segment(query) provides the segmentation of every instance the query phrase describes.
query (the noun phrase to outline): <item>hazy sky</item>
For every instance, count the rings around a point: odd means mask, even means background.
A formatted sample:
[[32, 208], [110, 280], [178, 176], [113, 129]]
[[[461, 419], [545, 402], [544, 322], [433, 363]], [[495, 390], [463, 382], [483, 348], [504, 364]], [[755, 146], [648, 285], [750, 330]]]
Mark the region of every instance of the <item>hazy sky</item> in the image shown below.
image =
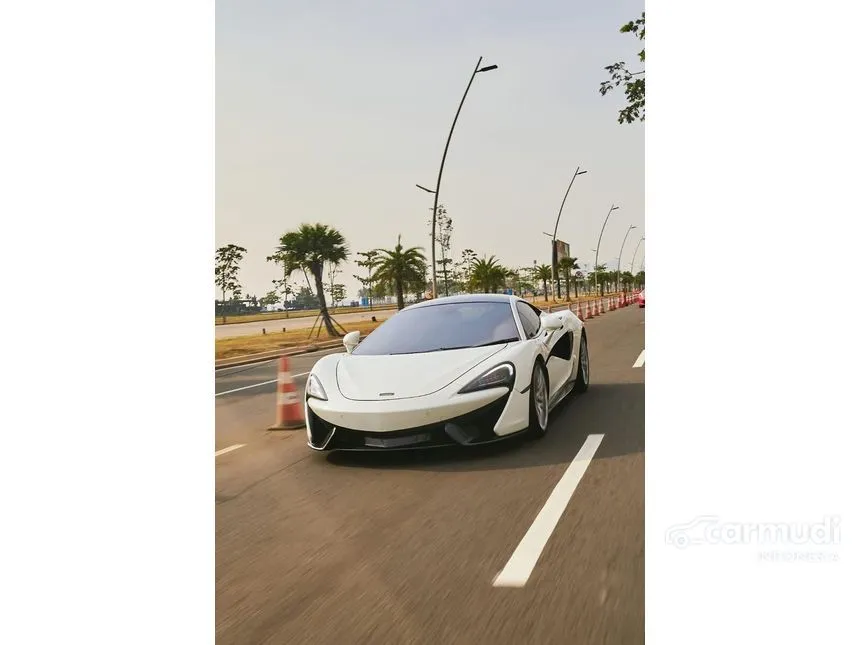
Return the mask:
[[[562, 197], [575, 167], [580, 164], [589, 174], [577, 178], [562, 215], [558, 236], [571, 244], [571, 254], [590, 264], [602, 222], [612, 202], [622, 207], [611, 216], [601, 245], [600, 262], [615, 259], [629, 223], [639, 226], [629, 236], [623, 258], [628, 267], [636, 244], [644, 231], [644, 125], [618, 125], [616, 118], [621, 96], [600, 97], [597, 87], [607, 77], [603, 67], [620, 59], [633, 61], [639, 42], [617, 30], [644, 9], [641, 1], [517, 0], [358, 1], [218, 0], [216, 35], [216, 244], [237, 243], [249, 249], [239, 276], [247, 294], [265, 295], [278, 270], [265, 260], [283, 233], [303, 222], [323, 222], [342, 230], [352, 251], [393, 247], [400, 233], [406, 245], [424, 246], [429, 258], [429, 216], [433, 196], [416, 189], [416, 182], [433, 188], [450, 123], [478, 57], [500, 69], [477, 75], [458, 122], [446, 162], [440, 196], [454, 222], [452, 245], [456, 258], [464, 247], [499, 258], [509, 267], [551, 261], [549, 238]], [[353, 298], [358, 287], [352, 257], [340, 278]], [[637, 270], [647, 242], [643, 242], [636, 261]]]

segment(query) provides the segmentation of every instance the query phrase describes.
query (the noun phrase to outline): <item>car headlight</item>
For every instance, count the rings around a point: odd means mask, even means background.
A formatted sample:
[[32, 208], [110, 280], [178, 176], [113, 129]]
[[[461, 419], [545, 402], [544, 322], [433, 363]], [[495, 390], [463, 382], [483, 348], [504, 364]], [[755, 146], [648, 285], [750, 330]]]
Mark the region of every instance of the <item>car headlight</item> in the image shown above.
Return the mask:
[[327, 395], [320, 381], [315, 375], [311, 374], [308, 378], [305, 391], [306, 393], [306, 397], [310, 397], [322, 400], [327, 402]]
[[515, 378], [515, 371], [514, 366], [510, 363], [504, 363], [494, 367], [472, 381], [458, 392], [461, 393], [467, 393], [499, 387], [503, 387], [512, 388]]

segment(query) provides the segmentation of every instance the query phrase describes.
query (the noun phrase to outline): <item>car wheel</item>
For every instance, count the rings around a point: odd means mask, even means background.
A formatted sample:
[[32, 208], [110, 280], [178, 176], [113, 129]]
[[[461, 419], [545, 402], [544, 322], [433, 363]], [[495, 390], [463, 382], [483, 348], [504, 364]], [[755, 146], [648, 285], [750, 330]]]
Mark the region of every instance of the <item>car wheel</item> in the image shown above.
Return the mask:
[[588, 351], [588, 345], [585, 336], [582, 336], [580, 343], [580, 357], [578, 363], [577, 375], [573, 391], [577, 393], [585, 392], [588, 389], [590, 380], [590, 363]]
[[547, 374], [545, 369], [540, 363], [536, 363], [532, 376], [530, 392], [529, 425], [529, 435], [534, 438], [539, 438], [544, 436], [547, 430], [549, 413], [549, 392]]

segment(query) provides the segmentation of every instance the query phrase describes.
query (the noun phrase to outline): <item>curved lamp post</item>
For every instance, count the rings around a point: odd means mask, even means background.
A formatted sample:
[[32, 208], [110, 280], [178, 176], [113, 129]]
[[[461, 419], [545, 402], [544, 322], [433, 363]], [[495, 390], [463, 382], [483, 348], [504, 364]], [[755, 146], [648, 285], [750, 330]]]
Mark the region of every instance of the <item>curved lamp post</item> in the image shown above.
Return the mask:
[[552, 235], [553, 247], [553, 255], [552, 268], [554, 275], [553, 279], [556, 285], [556, 297], [560, 299], [560, 279], [557, 267], [557, 258], [555, 252], [555, 242], [557, 238], [557, 231], [562, 211], [567, 198], [576, 177], [587, 173], [586, 169], [581, 171], [579, 166], [578, 166], [570, 182], [560, 206], [555, 225], [554, 231]]
[[630, 231], [638, 227], [634, 225], [630, 225], [624, 237], [619, 254], [618, 263], [616, 282], [616, 286], [620, 286], [620, 274], [621, 258], [623, 254], [623, 249]]
[[633, 267], [636, 255], [641, 244], [641, 242], [645, 240], [645, 236], [641, 237], [634, 251], [633, 257], [631, 258], [630, 269], [631, 275], [633, 271]]
[[434, 196], [434, 200], [432, 216], [431, 249], [432, 277], [432, 297], [436, 299], [437, 293], [436, 252], [435, 242], [436, 236], [436, 217], [438, 209], [438, 203], [442, 174], [450, 143], [457, 120], [469, 90], [475, 77], [478, 73], [485, 72], [497, 69], [498, 65], [492, 65], [481, 67], [482, 57], [479, 57], [477, 64], [471, 76], [457, 110], [445, 145], [437, 179], [435, 191], [431, 191], [420, 186], [418, 187], [429, 192], [433, 192]]
[[605, 227], [608, 221], [609, 217], [613, 211], [619, 209], [619, 206], [615, 206], [614, 203], [609, 210], [604, 221], [600, 234], [598, 241], [597, 248], [595, 251], [595, 265], [594, 269], [595, 277], [595, 291], [598, 288], [597, 277], [598, 257], [600, 244]]

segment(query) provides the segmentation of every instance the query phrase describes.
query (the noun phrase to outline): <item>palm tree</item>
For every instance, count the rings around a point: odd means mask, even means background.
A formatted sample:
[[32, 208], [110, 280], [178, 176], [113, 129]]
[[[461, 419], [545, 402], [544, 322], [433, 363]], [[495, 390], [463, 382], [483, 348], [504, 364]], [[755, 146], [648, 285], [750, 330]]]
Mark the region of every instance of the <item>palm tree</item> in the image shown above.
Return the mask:
[[605, 286], [606, 282], [610, 279], [610, 276], [606, 269], [606, 264], [600, 264], [595, 267], [595, 281], [596, 285], [599, 284], [599, 294], [602, 298], [605, 292]]
[[373, 262], [374, 272], [373, 281], [378, 284], [385, 284], [393, 287], [396, 295], [398, 309], [402, 309], [404, 305], [404, 291], [419, 284], [424, 286], [427, 266], [426, 259], [420, 247], [403, 248], [400, 235], [398, 235], [396, 247], [392, 250], [376, 249], [378, 254]]
[[[577, 262], [578, 258], [574, 257], [563, 257], [558, 264], [560, 270], [564, 277], [566, 289], [566, 300], [570, 302], [570, 296], [569, 294], [572, 277], [572, 272], [578, 270], [580, 268]], [[578, 290], [576, 286], [576, 282], [574, 280], [574, 286], [576, 294], [578, 298]]]
[[501, 265], [494, 255], [489, 258], [484, 258], [477, 260], [472, 264], [471, 279], [473, 286], [485, 293], [495, 293], [499, 287], [504, 285], [508, 270]]
[[320, 313], [327, 332], [330, 337], [339, 336], [333, 325], [326, 303], [323, 281], [324, 263], [336, 265], [346, 260], [348, 253], [348, 247], [342, 233], [329, 225], [318, 224], [301, 224], [297, 230], [287, 232], [280, 238], [281, 246], [279, 250], [285, 255], [286, 262], [308, 272], [313, 276], [320, 307]]
[[547, 264], [542, 264], [535, 267], [535, 280], [543, 283], [545, 299], [548, 303], [548, 283], [552, 278], [552, 267]]

